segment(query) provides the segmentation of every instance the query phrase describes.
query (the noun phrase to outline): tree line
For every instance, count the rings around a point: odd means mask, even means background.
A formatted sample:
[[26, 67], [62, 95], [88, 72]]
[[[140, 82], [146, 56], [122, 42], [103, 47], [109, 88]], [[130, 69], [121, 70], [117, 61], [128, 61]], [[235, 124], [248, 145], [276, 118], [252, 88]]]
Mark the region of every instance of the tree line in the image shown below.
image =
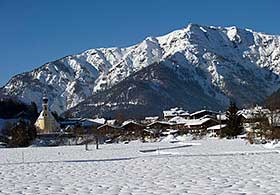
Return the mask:
[[39, 115], [38, 111], [37, 106], [33, 101], [31, 104], [26, 104], [20, 101], [8, 98], [0, 100], [0, 118], [5, 119], [17, 119], [16, 122], [7, 122], [2, 130], [2, 135], [6, 141], [9, 147], [24, 147], [29, 146], [36, 137], [36, 129], [34, 125]]

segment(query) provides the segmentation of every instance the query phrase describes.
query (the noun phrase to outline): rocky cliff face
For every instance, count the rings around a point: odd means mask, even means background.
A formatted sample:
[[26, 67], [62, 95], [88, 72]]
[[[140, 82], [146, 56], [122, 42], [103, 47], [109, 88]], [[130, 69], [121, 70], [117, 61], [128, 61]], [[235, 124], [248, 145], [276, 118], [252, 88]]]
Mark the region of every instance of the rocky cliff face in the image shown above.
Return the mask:
[[[280, 36], [269, 35], [235, 27], [224, 28], [220, 27], [211, 27], [191, 24], [184, 28], [159, 37], [149, 37], [139, 44], [125, 48], [101, 48], [88, 50], [80, 54], [68, 56], [46, 64], [30, 72], [20, 74], [12, 78], [1, 90], [3, 94], [15, 96], [26, 102], [34, 101], [40, 105], [43, 93], [47, 91], [51, 105], [51, 109], [61, 113], [77, 105], [90, 97], [105, 92], [110, 93], [110, 89], [140, 71], [149, 70], [149, 66], [156, 63], [160, 67], [164, 66], [176, 72], [172, 76], [181, 81], [180, 88], [186, 99], [193, 99], [189, 94], [191, 89], [186, 82], [191, 81], [206, 98], [210, 97], [213, 102], [223, 107], [228, 104], [229, 99], [234, 99], [241, 107], [254, 103], [262, 102], [264, 98], [272, 93], [280, 87]], [[210, 106], [209, 101], [197, 105], [197, 109], [206, 106]], [[95, 98], [90, 98], [95, 105]], [[114, 92], [116, 96], [121, 95]]]

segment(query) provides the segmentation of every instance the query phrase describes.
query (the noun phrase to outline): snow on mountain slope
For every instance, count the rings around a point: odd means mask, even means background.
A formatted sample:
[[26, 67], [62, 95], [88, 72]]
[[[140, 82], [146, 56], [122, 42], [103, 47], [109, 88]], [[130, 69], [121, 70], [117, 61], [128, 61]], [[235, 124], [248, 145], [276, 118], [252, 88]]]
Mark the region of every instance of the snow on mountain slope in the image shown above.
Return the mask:
[[[253, 102], [260, 102], [268, 95], [279, 88], [280, 81], [279, 77], [280, 73], [280, 36], [263, 34], [246, 29], [240, 29], [236, 27], [227, 27], [229, 28], [203, 26], [195, 24], [191, 24], [184, 28], [159, 37], [149, 37], [139, 44], [125, 48], [109, 48], [91, 49], [77, 55], [68, 56], [46, 64], [30, 72], [20, 74], [12, 78], [2, 89], [3, 94], [16, 96], [21, 99], [27, 102], [34, 101], [40, 105], [42, 94], [47, 91], [51, 104], [51, 108], [60, 113], [78, 104], [96, 92], [112, 87], [132, 74], [156, 62], [164, 61], [171, 58], [171, 63], [164, 63], [170, 66], [188, 69], [192, 74], [193, 79], [202, 87], [205, 93], [224, 105], [232, 98], [236, 100], [240, 105], [249, 105], [253, 97]], [[188, 76], [178, 72], [178, 76], [188, 81]]]
[[[203, 105], [207, 105], [207, 108], [213, 110], [219, 110], [223, 109], [222, 103], [206, 94], [202, 88], [192, 76], [193, 74], [191, 71], [183, 68], [172, 68], [168, 67], [169, 60], [165, 61], [166, 62], [155, 63], [144, 68], [128, 77], [107, 90], [99, 91], [82, 102], [65, 112], [63, 116], [70, 117], [87, 117], [100, 116], [108, 118], [115, 118], [120, 112], [125, 119], [133, 118], [141, 119], [147, 116], [158, 116], [162, 115], [162, 109], [168, 109], [175, 105], [191, 111], [195, 111]], [[182, 73], [188, 75], [188, 79], [181, 77]]]

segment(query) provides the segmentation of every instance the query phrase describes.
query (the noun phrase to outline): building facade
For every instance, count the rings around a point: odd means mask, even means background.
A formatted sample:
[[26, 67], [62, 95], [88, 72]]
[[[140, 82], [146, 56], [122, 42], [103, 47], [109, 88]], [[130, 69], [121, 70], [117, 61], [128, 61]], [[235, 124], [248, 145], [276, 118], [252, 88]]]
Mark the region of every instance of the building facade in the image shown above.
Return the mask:
[[37, 133], [40, 134], [50, 134], [55, 132], [59, 129], [59, 125], [49, 110], [48, 103], [48, 99], [47, 97], [43, 97], [43, 101], [42, 108], [43, 108], [37, 120], [36, 121], [35, 125], [37, 129]]

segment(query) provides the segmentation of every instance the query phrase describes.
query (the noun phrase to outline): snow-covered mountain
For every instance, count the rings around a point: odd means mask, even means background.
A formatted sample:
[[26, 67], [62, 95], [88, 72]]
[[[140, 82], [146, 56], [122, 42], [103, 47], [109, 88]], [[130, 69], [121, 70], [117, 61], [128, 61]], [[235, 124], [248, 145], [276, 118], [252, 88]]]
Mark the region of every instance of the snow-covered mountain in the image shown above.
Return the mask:
[[[112, 87], [96, 93], [77, 105], [70, 109], [65, 113], [65, 116], [74, 116], [85, 117], [102, 116], [108, 118], [113, 118], [121, 113], [124, 118], [143, 118], [146, 116], [161, 116], [163, 109], [168, 109], [175, 106], [185, 108], [191, 111], [207, 106], [208, 109], [219, 110], [223, 109], [223, 107], [219, 101], [205, 93], [201, 86], [193, 79], [192, 74], [189, 69], [173, 67], [169, 66], [170, 61], [168, 60], [164, 62], [155, 63], [144, 68], [118, 83]], [[188, 75], [188, 79], [179, 75]]]
[[15, 96], [26, 102], [35, 101], [39, 106], [44, 92], [48, 94], [52, 109], [60, 113], [73, 107], [96, 93], [112, 87], [151, 64], [157, 63], [175, 70], [177, 76], [183, 81], [193, 81], [203, 90], [203, 94], [213, 98], [213, 100], [223, 106], [227, 105], [230, 98], [234, 99], [238, 104], [242, 106], [263, 101], [265, 97], [269, 95], [280, 87], [280, 35], [269, 35], [235, 27], [210, 27], [195, 24], [191, 24], [184, 28], [159, 37], [149, 37], [139, 44], [125, 48], [107, 48], [91, 49], [79, 54], [68, 56], [46, 64], [30, 72], [23, 73], [15, 76], [1, 89], [3, 94]]

